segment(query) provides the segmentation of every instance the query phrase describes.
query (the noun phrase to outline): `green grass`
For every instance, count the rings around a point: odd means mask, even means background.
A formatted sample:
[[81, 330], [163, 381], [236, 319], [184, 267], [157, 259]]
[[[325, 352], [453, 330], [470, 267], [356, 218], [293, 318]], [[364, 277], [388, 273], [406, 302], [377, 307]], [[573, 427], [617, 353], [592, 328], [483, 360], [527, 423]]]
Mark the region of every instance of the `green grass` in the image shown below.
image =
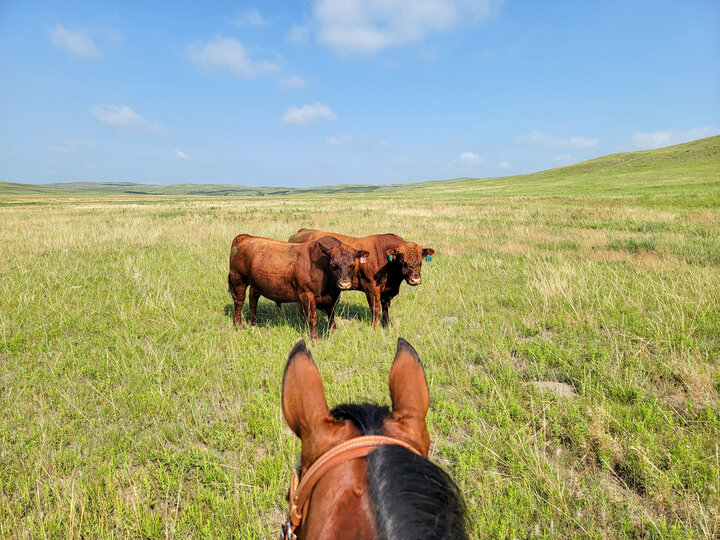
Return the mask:
[[[436, 249], [432, 262], [424, 264], [422, 286], [403, 286], [391, 309], [393, 327], [373, 330], [365, 299], [359, 292], [342, 293], [337, 332], [310, 346], [324, 378], [329, 403], [368, 400], [388, 404], [387, 378], [397, 336], [407, 338], [423, 358], [431, 391], [431, 458], [447, 469], [464, 491], [477, 537], [711, 538], [720, 535], [720, 172], [717, 137], [668, 149], [602, 158], [595, 162], [522, 177], [427, 184], [383, 193], [288, 194], [281, 196], [215, 197], [29, 193], [0, 195], [0, 490], [0, 537], [213, 537], [264, 538], [274, 533], [284, 514], [288, 475], [300, 446], [284, 423], [279, 403], [282, 368], [292, 344], [308, 332], [293, 306], [260, 301], [257, 328], [233, 329], [226, 280], [230, 240], [241, 231], [284, 239], [301, 227], [329, 228], [352, 234], [392, 231]], [[570, 384], [576, 395], [565, 397], [537, 390], [532, 381], [555, 381]]]

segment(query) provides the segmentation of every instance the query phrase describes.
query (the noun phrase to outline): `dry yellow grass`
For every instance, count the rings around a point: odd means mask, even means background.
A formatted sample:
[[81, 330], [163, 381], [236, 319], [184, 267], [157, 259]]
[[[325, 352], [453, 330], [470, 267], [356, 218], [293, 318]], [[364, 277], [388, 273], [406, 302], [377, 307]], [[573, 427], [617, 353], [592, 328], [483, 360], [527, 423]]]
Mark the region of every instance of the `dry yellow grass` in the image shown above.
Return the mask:
[[[418, 195], [223, 198], [73, 197], [50, 200], [17, 197], [0, 208], [0, 356], [0, 532], [7, 537], [268, 537], [283, 514], [286, 477], [299, 446], [281, 418], [278, 388], [286, 353], [306, 329], [290, 305], [281, 309], [261, 300], [259, 327], [235, 330], [228, 315], [227, 262], [230, 240], [240, 232], [285, 239], [304, 226], [360, 235], [391, 231], [436, 249], [436, 256], [423, 266], [423, 285], [412, 289], [404, 285], [392, 308], [394, 327], [372, 331], [364, 296], [345, 292], [339, 307], [339, 331], [315, 344], [331, 404], [362, 399], [385, 401], [389, 352], [399, 334], [416, 346], [426, 365], [433, 403], [429, 418], [433, 458], [452, 472], [467, 496], [475, 535], [495, 537], [714, 537], [720, 529], [719, 405], [720, 301], [719, 223], [717, 210], [680, 198], [664, 204], [645, 197], [623, 201], [615, 197], [464, 197], [449, 190], [443, 198]], [[573, 387], [572, 399], [537, 390], [531, 381], [556, 381]]]

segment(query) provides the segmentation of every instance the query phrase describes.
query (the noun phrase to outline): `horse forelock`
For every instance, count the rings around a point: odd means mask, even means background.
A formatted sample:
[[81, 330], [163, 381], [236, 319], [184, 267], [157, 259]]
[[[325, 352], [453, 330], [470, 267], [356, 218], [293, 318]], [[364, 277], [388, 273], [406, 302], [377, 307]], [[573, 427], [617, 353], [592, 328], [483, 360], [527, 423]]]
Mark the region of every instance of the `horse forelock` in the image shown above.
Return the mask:
[[330, 411], [331, 415], [337, 420], [350, 420], [360, 432], [360, 435], [369, 435], [382, 434], [383, 423], [385, 419], [390, 417], [390, 409], [386, 406], [380, 406], [372, 404], [342, 404], [337, 406]]

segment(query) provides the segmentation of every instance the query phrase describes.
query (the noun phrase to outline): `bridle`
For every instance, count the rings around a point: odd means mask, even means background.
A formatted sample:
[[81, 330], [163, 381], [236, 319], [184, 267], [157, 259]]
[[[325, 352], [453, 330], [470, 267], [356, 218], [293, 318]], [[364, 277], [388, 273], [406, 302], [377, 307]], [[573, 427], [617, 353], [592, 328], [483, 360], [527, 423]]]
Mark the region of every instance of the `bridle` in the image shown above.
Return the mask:
[[315, 485], [327, 471], [337, 465], [356, 458], [365, 457], [379, 446], [388, 445], [399, 445], [416, 454], [422, 456], [416, 448], [404, 441], [391, 437], [380, 435], [366, 435], [350, 439], [330, 449], [319, 457], [300, 478], [298, 469], [293, 469], [291, 477], [289, 495], [290, 509], [287, 524], [281, 525], [281, 540], [297, 540], [296, 531], [306, 513], [310, 496]]
[[281, 540], [298, 540], [295, 531], [299, 526], [306, 511], [310, 496], [314, 487], [326, 472], [335, 466], [355, 458], [365, 457], [379, 446], [388, 445], [399, 445], [418, 455], [422, 455], [416, 448], [404, 441], [391, 437], [380, 435], [366, 435], [350, 439], [332, 448], [320, 456], [300, 478], [297, 468], [293, 470], [290, 482], [289, 496], [290, 508], [287, 524], [281, 525]]

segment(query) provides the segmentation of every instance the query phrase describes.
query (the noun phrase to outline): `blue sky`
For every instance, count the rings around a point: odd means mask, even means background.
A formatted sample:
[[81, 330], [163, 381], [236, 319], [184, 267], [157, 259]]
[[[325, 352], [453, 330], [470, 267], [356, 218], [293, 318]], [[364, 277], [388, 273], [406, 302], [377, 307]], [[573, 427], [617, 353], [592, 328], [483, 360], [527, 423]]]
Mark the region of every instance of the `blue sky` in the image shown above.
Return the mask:
[[545, 2], [506, 0], [319, 0], [306, 2], [96, 2], [2, 0], [0, 12], [0, 180], [35, 183], [67, 181], [128, 181], [146, 183], [226, 183], [246, 185], [305, 186], [341, 183], [409, 182], [465, 176], [494, 177], [547, 169], [610, 153], [663, 146], [720, 133], [720, 1], [563, 1]]

